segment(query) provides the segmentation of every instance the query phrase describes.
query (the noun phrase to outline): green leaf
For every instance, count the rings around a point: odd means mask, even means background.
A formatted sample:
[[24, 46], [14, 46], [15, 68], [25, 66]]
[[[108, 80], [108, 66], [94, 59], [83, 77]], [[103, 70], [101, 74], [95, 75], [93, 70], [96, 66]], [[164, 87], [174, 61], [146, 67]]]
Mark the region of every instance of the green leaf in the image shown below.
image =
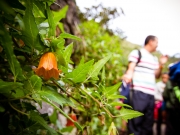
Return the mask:
[[[62, 38], [58, 38], [63, 42], [56, 42], [59, 40], [55, 40], [52, 42], [55, 42], [51, 45], [55, 46], [59, 47], [58, 48], [56, 52], [56, 54], [58, 61], [58, 68], [62, 70], [64, 71], [62, 72], [67, 72], [66, 69], [68, 69], [68, 65], [71, 61], [70, 59], [72, 52], [73, 48], [73, 44], [72, 43], [65, 48], [65, 51], [64, 48], [64, 42], [65, 44], [64, 38], [62, 41]], [[54, 44], [57, 43], [56, 45]]]
[[[46, 13], [45, 12], [45, 4], [44, 3], [39, 1], [40, 0], [34, 0], [33, 3], [34, 1], [33, 10], [35, 5], [37, 8], [35, 9], [37, 13], [39, 12], [41, 17], [43, 17], [44, 18]], [[40, 11], [37, 11], [38, 10]]]
[[83, 82], [86, 78], [90, 70], [91, 69], [94, 62], [94, 60], [92, 60], [84, 64], [81, 64], [70, 73], [66, 76], [71, 78], [73, 82], [78, 83], [79, 83]]
[[34, 90], [41, 90], [42, 83], [42, 79], [38, 76], [37, 75], [33, 75], [32, 77], [31, 75], [30, 81], [31, 85]]
[[59, 22], [58, 25], [58, 26], [63, 33], [65, 32], [63, 23]]
[[45, 129], [47, 129], [49, 134], [52, 135], [58, 135], [58, 134], [54, 129], [50, 128], [46, 122], [37, 112], [31, 111], [30, 114], [30, 119], [33, 121], [37, 122], [42, 125]]
[[82, 131], [83, 130], [81, 126], [80, 127], [79, 123], [76, 122], [70, 117], [62, 110], [54, 104], [47, 98], [43, 96], [41, 98], [46, 102], [52, 106], [61, 113], [68, 119], [72, 121], [76, 126], [78, 129]]
[[104, 92], [107, 97], [110, 96], [115, 95], [113, 94], [117, 93], [117, 91], [119, 88], [121, 84], [121, 82], [120, 82], [116, 84], [115, 85], [110, 87], [106, 87]]
[[58, 60], [58, 68], [61, 69], [61, 65], [62, 66], [66, 67], [67, 66], [66, 63], [63, 53], [60, 49], [56, 51], [56, 56]]
[[61, 33], [60, 36], [62, 38], [67, 38], [76, 40], [81, 41], [81, 38], [78, 37], [70, 34], [68, 33]]
[[56, 122], [58, 119], [57, 113], [56, 110], [53, 110], [53, 112], [51, 116], [49, 116], [49, 118], [51, 122], [52, 123], [56, 124]]
[[101, 80], [104, 81], [105, 81], [106, 78], [105, 73], [105, 67], [103, 67], [101, 76]]
[[94, 64], [92, 69], [90, 70], [88, 79], [91, 78], [97, 77], [100, 71], [104, 66], [107, 61], [111, 58], [111, 55], [108, 56], [100, 60], [96, 63]]
[[41, 96], [43, 96], [59, 104], [59, 105], [63, 106], [63, 104], [68, 104], [72, 106], [73, 106], [73, 103], [66, 97], [65, 97], [59, 93], [56, 92], [56, 91], [48, 89], [48, 87], [43, 87], [43, 91], [39, 91], [38, 94]]
[[0, 80], [0, 93], [8, 93], [12, 90], [14, 90], [23, 86], [23, 84], [18, 82], [7, 82]]
[[72, 131], [74, 127], [72, 126], [68, 126], [70, 127], [66, 127], [62, 129], [61, 130], [62, 133], [69, 132], [71, 132]]
[[33, 1], [37, 3], [35, 4], [33, 2], [33, 11], [34, 17], [38, 17], [39, 18], [40, 17], [45, 18], [45, 14], [44, 16], [43, 12], [45, 8], [43, 9], [42, 10], [42, 11], [39, 9], [40, 5], [42, 6], [41, 8], [43, 8], [43, 7], [44, 4], [42, 2], [39, 6], [39, 7], [37, 5], [38, 1]]
[[113, 102], [109, 105], [116, 106], [127, 107], [132, 109], [133, 108], [129, 105], [119, 102]]
[[[29, 127], [25, 127], [29, 130], [30, 133], [35, 135], [36, 133], [37, 135], [37, 131], [40, 129], [41, 129], [45, 128], [40, 124], [38, 122], [34, 122], [31, 120], [32, 123], [29, 125], [27, 126]], [[47, 132], [47, 134], [48, 134], [48, 133]]]
[[[40, 17], [36, 17], [35, 20], [37, 25], [41, 24], [42, 23], [46, 20], [46, 18]], [[43, 29], [45, 32], [46, 30], [47, 29]], [[46, 34], [48, 32], [44, 33]], [[40, 30], [42, 30], [41, 28]], [[41, 32], [40, 34], [42, 34]], [[43, 38], [43, 40], [44, 40], [44, 39]]]
[[38, 103], [41, 108], [42, 108], [42, 101], [40, 95], [36, 93], [33, 93], [32, 96], [33, 99]]
[[143, 115], [143, 113], [140, 113], [140, 112], [129, 109], [121, 108], [120, 111], [120, 115], [122, 118], [123, 119], [127, 121], [128, 120], [138, 117]]
[[83, 65], [85, 61], [83, 56], [80, 61], [79, 66]]
[[101, 96], [97, 91], [93, 91], [92, 94], [94, 97], [98, 97], [101, 101], [102, 100]]
[[116, 135], [117, 131], [116, 127], [115, 126], [114, 122], [112, 122], [108, 130], [108, 135]]
[[51, 44], [51, 46], [54, 48], [52, 49], [59, 51], [57, 50], [63, 51], [64, 49], [65, 40], [62, 38], [54, 38], [56, 39], [52, 39]]
[[65, 6], [59, 11], [53, 11], [54, 16], [54, 20], [55, 24], [59, 24], [57, 23], [62, 19], [66, 17], [66, 14], [68, 10], [68, 6], [67, 5]]
[[27, 82], [26, 84], [25, 82], [25, 88], [31, 92], [33, 92], [32, 98], [42, 107], [42, 100], [41, 102], [40, 97], [36, 92], [40, 91], [42, 86], [42, 80], [39, 76], [35, 75], [32, 75], [28, 81]]
[[46, 4], [46, 9], [48, 18], [49, 28], [49, 34], [48, 32], [49, 37], [52, 37], [50, 36], [55, 37], [56, 29], [56, 24], [55, 24], [52, 11], [51, 11], [49, 6], [47, 5]]
[[58, 38], [61, 39], [58, 43], [57, 46], [57, 48], [63, 50], [64, 48], [65, 40], [62, 38]]
[[[24, 93], [25, 89], [24, 91], [23, 87], [22, 87], [15, 89], [15, 91], [11, 94], [12, 93], [7, 94], [6, 98], [7, 97], [18, 98], [25, 96], [25, 91]], [[4, 95], [6, 95], [5, 93]]]
[[0, 104], [0, 112], [4, 112], [5, 111], [4, 106], [3, 108]]
[[33, 4], [32, 0], [28, 0], [27, 2], [26, 0], [26, 6], [27, 4], [26, 8], [25, 13], [23, 20], [24, 20], [25, 30], [23, 32], [23, 37], [22, 35], [23, 40], [27, 46], [28, 44], [28, 46], [33, 49], [34, 48], [40, 51], [41, 51], [45, 48], [44, 47], [42, 44], [41, 39], [40, 41], [39, 31], [35, 22], [35, 19], [32, 12], [33, 10]]
[[23, 80], [24, 78], [23, 74], [22, 73], [22, 69], [19, 62], [16, 58], [13, 51], [13, 44], [12, 39], [9, 34], [5, 28], [3, 23], [1, 19], [0, 21], [0, 29], [3, 30], [0, 34], [0, 38], [1, 44], [3, 47], [7, 57], [9, 65], [10, 65], [10, 68], [14, 76], [14, 77], [15, 82], [18, 78], [18, 80]]
[[71, 56], [73, 48], [73, 43], [72, 43], [66, 47], [64, 52], [63, 54], [64, 60], [65, 58], [66, 65], [68, 65], [70, 61]]
[[25, 86], [29, 91], [34, 91], [32, 92], [36, 91], [40, 91], [42, 86], [42, 80], [39, 76], [35, 75], [33, 75], [33, 77], [32, 75], [28, 81]]
[[0, 81], [0, 93], [1, 93], [5, 96], [9, 98], [17, 98], [21, 97], [25, 95], [24, 91], [25, 91], [22, 86], [23, 86], [23, 84], [18, 82], [5, 82], [1, 80]]
[[108, 99], [128, 99], [124, 96], [120, 95], [110, 95], [112, 96], [107, 96]]

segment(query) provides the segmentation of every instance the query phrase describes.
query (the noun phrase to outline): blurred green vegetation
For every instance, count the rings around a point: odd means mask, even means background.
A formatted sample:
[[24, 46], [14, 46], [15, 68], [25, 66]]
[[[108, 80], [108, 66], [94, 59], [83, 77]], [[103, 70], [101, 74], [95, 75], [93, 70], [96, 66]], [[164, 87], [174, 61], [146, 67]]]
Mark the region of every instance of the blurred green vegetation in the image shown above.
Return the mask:
[[[124, 35], [123, 29], [117, 28], [113, 30], [109, 28], [110, 24], [110, 22], [124, 14], [124, 12], [122, 8], [117, 9], [115, 8], [105, 7], [101, 4], [98, 4], [100, 5], [89, 7], [91, 8], [85, 8], [84, 12], [79, 11], [79, 17], [81, 21], [79, 32], [83, 40], [83, 42], [82, 43], [78, 43], [77, 47], [75, 50], [76, 53], [82, 55], [88, 60], [93, 58], [96, 59], [102, 58], [108, 52], [113, 54], [113, 56], [111, 60], [107, 63], [106, 68], [106, 75], [107, 75], [109, 80], [108, 80], [107, 84], [111, 84], [119, 82], [121, 79], [121, 77], [125, 71], [128, 63], [128, 56], [131, 51], [135, 49], [139, 49], [143, 46], [137, 45], [139, 44], [134, 44], [126, 40], [126, 37], [129, 35]], [[164, 67], [163, 72], [168, 72], [168, 65], [177, 61], [180, 59], [173, 56], [171, 56], [168, 61]], [[160, 51], [157, 51], [152, 54], [159, 58], [163, 55]], [[78, 59], [77, 56], [76, 59]]]
[[106, 80], [107, 84], [114, 84], [120, 81], [120, 78], [123, 73], [125, 70], [125, 66], [127, 62], [127, 61], [123, 55], [122, 46], [121, 47], [122, 41], [117, 35], [111, 35], [102, 27], [97, 23], [95, 21], [91, 20], [92, 21], [86, 21], [81, 23], [79, 27], [80, 27], [80, 34], [83, 40], [83, 41], [78, 43], [75, 49], [75, 52], [73, 58], [77, 60], [79, 56], [84, 56], [85, 60], [95, 59], [95, 61], [104, 57], [108, 54], [112, 54], [112, 56], [109, 62], [107, 63], [105, 68], [106, 76], [108, 79]]
[[[55, 1], [51, 0], [45, 0], [41, 1], [37, 0], [17, 0], [0, 1], [0, 134], [5, 135], [13, 134], [26, 135], [38, 134], [43, 135], [61, 135], [68, 132], [71, 134], [72, 129], [76, 127], [78, 134], [101, 135], [116, 135], [116, 127], [120, 128], [121, 119], [128, 120], [143, 115], [142, 113], [132, 110], [132, 107], [119, 102], [119, 98], [123, 99], [126, 97], [120, 96], [118, 90], [121, 84], [117, 81], [120, 77], [123, 66], [123, 60], [119, 61], [122, 57], [123, 53], [120, 46], [121, 40], [118, 36], [111, 34], [96, 22], [92, 21], [86, 21], [80, 25], [80, 38], [65, 32], [63, 25], [60, 21], [65, 18], [68, 7], [64, 6], [60, 11], [54, 11], [50, 10], [50, 5]], [[78, 45], [74, 46], [73, 43], [68, 45], [64, 43], [68, 39], [77, 40]], [[71, 123], [72, 127], [65, 123], [65, 119]], [[117, 110], [115, 106], [122, 106], [121, 110]], [[60, 120], [59, 115], [64, 116], [64, 120]], [[41, 75], [36, 73], [42, 68]], [[71, 58], [74, 47], [74, 51], [73, 60]], [[56, 31], [57, 26], [61, 32]], [[57, 67], [61, 72], [60, 74], [57, 70]], [[48, 108], [45, 104], [49, 104]], [[115, 85], [108, 85], [113, 83]], [[49, 56], [46, 54], [52, 54]], [[42, 111], [39, 110], [41, 107]], [[47, 76], [52, 78], [47, 78]]]

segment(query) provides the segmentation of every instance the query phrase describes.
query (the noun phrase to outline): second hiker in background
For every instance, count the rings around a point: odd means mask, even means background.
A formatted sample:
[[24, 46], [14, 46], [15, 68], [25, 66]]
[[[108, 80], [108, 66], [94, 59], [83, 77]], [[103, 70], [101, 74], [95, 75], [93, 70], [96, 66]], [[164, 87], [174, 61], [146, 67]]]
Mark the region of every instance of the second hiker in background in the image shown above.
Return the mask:
[[169, 76], [168, 73], [163, 73], [161, 77], [161, 81], [160, 81], [156, 84], [155, 95], [155, 101], [154, 116], [155, 124], [154, 122], [155, 133], [158, 135], [162, 135], [166, 134], [162, 132], [161, 134], [161, 129], [162, 125], [165, 125], [166, 116], [165, 105], [165, 101], [163, 99], [163, 93], [166, 86], [166, 84], [169, 80]]

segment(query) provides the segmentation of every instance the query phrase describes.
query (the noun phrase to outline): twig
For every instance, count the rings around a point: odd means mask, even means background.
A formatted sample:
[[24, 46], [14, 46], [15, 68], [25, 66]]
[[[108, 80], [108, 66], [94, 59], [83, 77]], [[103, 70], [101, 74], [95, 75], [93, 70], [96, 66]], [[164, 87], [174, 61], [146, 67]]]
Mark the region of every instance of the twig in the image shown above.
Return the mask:
[[66, 92], [67, 95], [73, 99], [78, 103], [82, 105], [87, 108], [89, 108], [89, 106], [84, 104], [80, 102], [75, 98], [68, 93]]
[[90, 94], [84, 90], [80, 88], [80, 89], [93, 99], [99, 106], [105, 110], [110, 117], [114, 118], [114, 116], [109, 112], [110, 111], [106, 109], [102, 104], [103, 103], [101, 103]]
[[17, 109], [9, 102], [9, 104], [11, 107], [11, 108], [20, 113], [24, 115], [30, 116], [29, 115], [29, 114], [23, 112]]

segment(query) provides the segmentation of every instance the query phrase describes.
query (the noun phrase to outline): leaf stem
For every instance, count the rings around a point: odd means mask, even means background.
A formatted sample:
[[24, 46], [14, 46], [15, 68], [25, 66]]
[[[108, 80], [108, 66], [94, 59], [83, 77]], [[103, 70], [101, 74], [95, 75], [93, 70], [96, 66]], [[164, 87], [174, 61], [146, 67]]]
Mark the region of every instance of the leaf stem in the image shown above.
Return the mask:
[[29, 115], [29, 114], [23, 112], [17, 109], [9, 102], [8, 102], [11, 107], [11, 108], [20, 113], [24, 115], [30, 116]]

